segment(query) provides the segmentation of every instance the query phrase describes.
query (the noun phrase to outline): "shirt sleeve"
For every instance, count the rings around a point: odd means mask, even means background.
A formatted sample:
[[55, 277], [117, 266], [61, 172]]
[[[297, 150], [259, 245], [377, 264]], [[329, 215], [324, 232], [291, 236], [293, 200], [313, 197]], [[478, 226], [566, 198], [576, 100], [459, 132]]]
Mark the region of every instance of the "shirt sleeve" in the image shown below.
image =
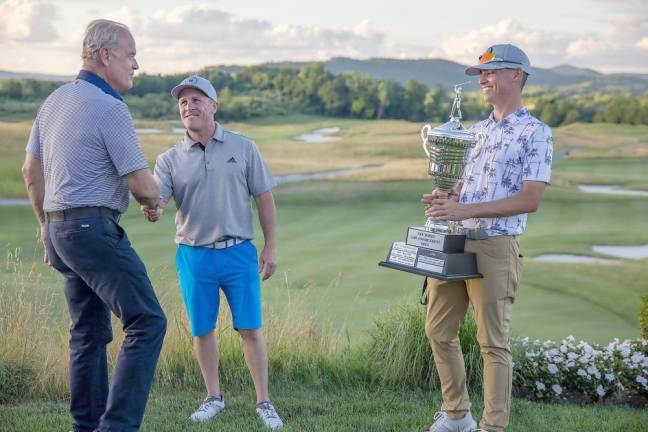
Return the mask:
[[552, 161], [553, 157], [553, 139], [551, 130], [546, 124], [541, 124], [533, 133], [529, 139], [529, 143], [522, 155], [523, 169], [523, 181], [541, 181], [546, 183], [550, 183]]
[[39, 122], [39, 115], [37, 115], [32, 127], [28, 141], [26, 149], [26, 153], [31, 155], [38, 160], [42, 160], [41, 151], [42, 151], [40, 135]]
[[248, 188], [252, 196], [257, 196], [271, 189], [276, 186], [276, 182], [261, 155], [255, 143], [251, 141], [248, 151], [247, 182]]
[[100, 130], [103, 137], [106, 149], [119, 175], [124, 176], [132, 172], [142, 169], [148, 168], [148, 164], [137, 139], [132, 119], [126, 105], [122, 103], [118, 103], [105, 113], [100, 125]]
[[160, 195], [163, 201], [168, 202], [170, 198], [173, 194], [173, 181], [172, 177], [171, 170], [168, 163], [163, 154], [162, 154], [157, 157], [153, 175], [156, 182], [160, 191]]

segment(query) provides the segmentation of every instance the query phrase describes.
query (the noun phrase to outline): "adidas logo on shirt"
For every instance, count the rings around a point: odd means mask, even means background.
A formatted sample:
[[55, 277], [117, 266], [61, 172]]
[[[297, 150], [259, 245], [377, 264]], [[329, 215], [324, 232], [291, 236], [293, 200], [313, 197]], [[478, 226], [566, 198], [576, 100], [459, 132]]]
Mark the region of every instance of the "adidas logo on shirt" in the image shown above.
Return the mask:
[[237, 163], [236, 159], [233, 157], [232, 157], [226, 162], [229, 163]]

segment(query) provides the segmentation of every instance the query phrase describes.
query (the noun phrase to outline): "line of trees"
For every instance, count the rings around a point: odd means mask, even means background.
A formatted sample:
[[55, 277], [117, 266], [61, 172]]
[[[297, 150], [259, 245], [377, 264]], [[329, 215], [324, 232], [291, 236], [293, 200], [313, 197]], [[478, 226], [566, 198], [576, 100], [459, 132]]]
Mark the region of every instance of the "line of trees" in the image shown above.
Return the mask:
[[[441, 87], [430, 90], [425, 84], [412, 80], [403, 85], [393, 80], [376, 80], [364, 75], [350, 72], [335, 75], [326, 71], [321, 63], [313, 63], [297, 69], [262, 66], [246, 67], [229, 74], [217, 68], [205, 68], [198, 73], [210, 80], [219, 91], [222, 115], [231, 120], [239, 120], [263, 114], [282, 114], [286, 112], [303, 112], [312, 114], [369, 119], [391, 118], [418, 121], [442, 121], [448, 117], [453, 97]], [[468, 98], [464, 105], [466, 113], [478, 115], [487, 113], [488, 108], [478, 97]], [[150, 89], [153, 85], [148, 82], [163, 77], [139, 76], [139, 82], [130, 94], [142, 97], [141, 89]], [[160, 79], [159, 88], [163, 90], [163, 83]], [[168, 89], [175, 85], [176, 80]]]
[[[377, 119], [387, 118], [439, 122], [445, 121], [449, 115], [453, 94], [440, 86], [432, 89], [420, 82], [412, 80], [403, 85], [393, 80], [379, 80], [351, 72], [335, 75], [326, 71], [321, 63], [313, 63], [299, 68], [260, 66], [243, 67], [231, 72], [214, 67], [202, 69], [198, 73], [210, 80], [218, 91], [221, 104], [220, 119], [234, 121], [269, 115], [283, 115], [297, 112], [332, 116]], [[601, 122], [639, 124], [648, 124], [648, 92], [642, 96], [612, 95], [566, 96], [564, 92], [553, 95], [549, 89], [535, 94], [531, 92], [525, 101], [535, 115], [552, 127], [577, 122]], [[178, 109], [169, 92], [186, 74], [160, 75], [142, 74], [135, 79], [134, 86], [126, 95], [125, 99], [135, 117], [151, 119], [176, 118]], [[47, 81], [9, 79], [0, 82], [0, 114], [22, 107], [33, 107], [61, 84]], [[464, 94], [462, 109], [465, 120], [484, 118], [490, 111], [478, 91]]]
[[637, 97], [629, 95], [609, 95], [605, 96], [597, 95], [590, 97], [581, 96], [577, 98], [559, 98], [545, 97], [536, 99], [533, 104], [533, 112], [544, 122], [552, 126], [558, 126], [577, 122], [594, 123], [604, 122], [621, 124], [648, 125], [648, 91], [641, 96]]

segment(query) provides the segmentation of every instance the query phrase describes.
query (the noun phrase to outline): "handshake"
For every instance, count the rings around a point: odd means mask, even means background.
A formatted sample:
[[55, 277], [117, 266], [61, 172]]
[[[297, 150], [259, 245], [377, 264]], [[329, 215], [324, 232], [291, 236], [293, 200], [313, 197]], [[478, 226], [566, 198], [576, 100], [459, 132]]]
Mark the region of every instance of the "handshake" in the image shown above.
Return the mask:
[[147, 221], [154, 222], [158, 221], [161, 217], [166, 203], [160, 200], [156, 207], [150, 207], [145, 205], [141, 205], [140, 208], [141, 212]]

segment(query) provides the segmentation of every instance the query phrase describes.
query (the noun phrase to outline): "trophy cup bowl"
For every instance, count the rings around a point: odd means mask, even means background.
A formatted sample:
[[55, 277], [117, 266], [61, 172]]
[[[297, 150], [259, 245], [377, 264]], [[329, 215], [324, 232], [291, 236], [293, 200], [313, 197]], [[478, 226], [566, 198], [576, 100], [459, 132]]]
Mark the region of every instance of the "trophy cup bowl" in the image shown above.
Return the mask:
[[[427, 123], [421, 130], [422, 145], [429, 162], [428, 172], [432, 179], [434, 187], [449, 193], [460, 179], [462, 174], [467, 150], [475, 141], [475, 135], [468, 131], [464, 130], [458, 118], [452, 116], [450, 121], [443, 125], [435, 128]], [[436, 221], [428, 219], [425, 225], [429, 230], [444, 233], [459, 233], [461, 224], [450, 221]]]
[[[408, 227], [405, 242], [394, 242], [385, 261], [381, 261], [378, 265], [446, 281], [479, 278], [483, 277], [477, 270], [475, 254], [463, 252], [466, 236], [461, 226], [461, 221], [436, 221], [428, 218], [424, 227]], [[428, 124], [424, 125], [421, 131], [423, 147], [429, 162], [428, 172], [433, 181], [433, 186], [449, 193], [461, 178], [468, 149], [476, 142], [475, 135], [462, 127], [460, 106], [461, 90], [460, 86], [455, 86], [456, 93], [450, 120], [445, 124], [435, 128]]]

